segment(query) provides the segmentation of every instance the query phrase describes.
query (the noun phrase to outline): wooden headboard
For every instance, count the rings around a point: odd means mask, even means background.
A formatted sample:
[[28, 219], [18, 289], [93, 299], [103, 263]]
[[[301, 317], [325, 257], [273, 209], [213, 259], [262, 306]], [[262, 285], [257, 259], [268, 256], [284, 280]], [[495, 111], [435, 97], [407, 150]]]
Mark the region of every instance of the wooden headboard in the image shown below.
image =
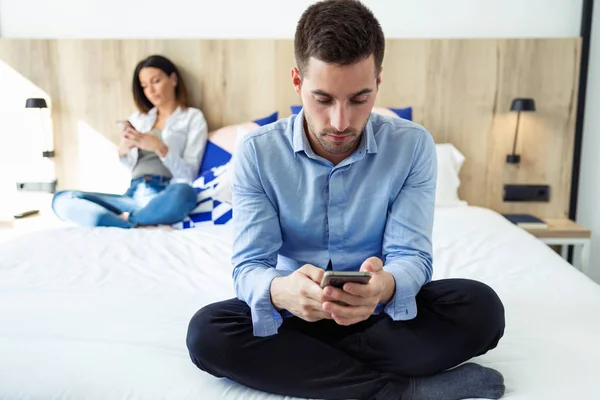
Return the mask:
[[[413, 106], [415, 121], [425, 126], [439, 143], [451, 142], [467, 157], [461, 172], [460, 196], [470, 204], [488, 207], [500, 212], [533, 212], [541, 216], [562, 216], [568, 213], [572, 163], [580, 50], [580, 38], [566, 39], [449, 39], [445, 40], [395, 39], [387, 40], [383, 76], [377, 105], [391, 107]], [[46, 92], [51, 100], [56, 154], [56, 169], [60, 188], [98, 189], [85, 173], [101, 165], [82, 167], [88, 160], [78, 151], [82, 124], [114, 144], [119, 140], [114, 121], [127, 117], [133, 109], [130, 86], [135, 63], [150, 54], [162, 54], [172, 59], [181, 69], [191, 94], [193, 104], [204, 110], [210, 129], [263, 117], [278, 109], [280, 117], [289, 116], [289, 105], [300, 104], [291, 84], [290, 69], [295, 65], [292, 40], [42, 40], [0, 39], [0, 60]], [[547, 184], [551, 186], [551, 201], [547, 203], [514, 204], [501, 201], [504, 183]], [[508, 110], [514, 97], [534, 97], [538, 111], [522, 117], [517, 152], [523, 156], [519, 166], [505, 164], [505, 156], [511, 152], [516, 116]], [[113, 153], [105, 156], [106, 162], [115, 162]]]

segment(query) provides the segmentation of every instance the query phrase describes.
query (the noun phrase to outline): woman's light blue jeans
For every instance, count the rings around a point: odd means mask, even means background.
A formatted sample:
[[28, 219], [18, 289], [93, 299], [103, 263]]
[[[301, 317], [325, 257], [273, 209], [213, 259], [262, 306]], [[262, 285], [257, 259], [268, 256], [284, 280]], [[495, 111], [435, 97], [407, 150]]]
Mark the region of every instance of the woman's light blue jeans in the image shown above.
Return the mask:
[[[163, 225], [171, 225], [183, 220], [196, 206], [197, 193], [193, 187], [187, 184], [179, 183], [170, 184], [168, 178], [157, 176], [149, 175], [133, 179], [127, 192], [123, 195], [75, 191], [60, 191], [55, 194], [52, 201], [52, 207], [57, 216], [63, 220], [72, 222], [84, 226], [95, 226], [129, 228], [134, 228], [138, 226]], [[129, 213], [128, 222], [119, 216], [124, 212]]]

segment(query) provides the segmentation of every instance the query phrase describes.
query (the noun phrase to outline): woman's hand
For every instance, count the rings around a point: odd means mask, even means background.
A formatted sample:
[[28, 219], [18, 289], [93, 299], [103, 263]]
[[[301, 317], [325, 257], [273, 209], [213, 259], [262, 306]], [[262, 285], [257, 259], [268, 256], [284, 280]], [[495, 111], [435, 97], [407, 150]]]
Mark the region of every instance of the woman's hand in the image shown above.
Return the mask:
[[143, 150], [150, 151], [157, 153], [160, 157], [165, 157], [168, 151], [168, 148], [158, 137], [151, 133], [144, 134], [137, 131], [131, 128], [127, 128], [123, 134], [125, 139], [129, 141], [134, 144], [134, 146]]
[[124, 134], [123, 135], [122, 133], [120, 142], [118, 147], [118, 151], [119, 157], [124, 157], [132, 148], [136, 147], [135, 143], [132, 141], [126, 138]]

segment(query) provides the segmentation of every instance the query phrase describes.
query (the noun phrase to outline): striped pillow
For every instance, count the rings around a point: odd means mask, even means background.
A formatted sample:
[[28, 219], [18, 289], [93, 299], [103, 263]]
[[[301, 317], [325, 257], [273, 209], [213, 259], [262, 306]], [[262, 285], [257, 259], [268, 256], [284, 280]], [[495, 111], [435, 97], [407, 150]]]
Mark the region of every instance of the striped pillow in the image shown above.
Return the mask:
[[197, 228], [207, 224], [224, 224], [230, 221], [232, 214], [231, 204], [218, 201], [213, 198], [213, 193], [218, 185], [221, 177], [228, 167], [228, 163], [232, 155], [223, 149], [209, 142], [207, 148], [203, 165], [207, 169], [201, 172], [192, 185], [196, 189], [197, 195], [197, 199], [196, 208], [181, 222], [176, 224], [175, 228], [184, 229]]
[[227, 126], [210, 133], [205, 152], [198, 177], [192, 184], [198, 194], [196, 208], [181, 222], [174, 225], [175, 228], [181, 229], [200, 228], [207, 225], [215, 224], [219, 225], [228, 223], [232, 217], [232, 207], [230, 202], [217, 200], [224, 197], [218, 195], [217, 190], [222, 182], [226, 185], [230, 184], [230, 174], [226, 173], [231, 164], [232, 154], [239, 139], [249, 132], [258, 127], [257, 123], [251, 122], [243, 124]]

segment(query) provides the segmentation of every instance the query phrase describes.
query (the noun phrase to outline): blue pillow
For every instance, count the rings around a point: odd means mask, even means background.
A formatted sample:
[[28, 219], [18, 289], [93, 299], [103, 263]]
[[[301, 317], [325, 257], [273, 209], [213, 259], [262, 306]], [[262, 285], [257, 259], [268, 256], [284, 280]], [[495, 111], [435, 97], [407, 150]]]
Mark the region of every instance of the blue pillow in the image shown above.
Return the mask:
[[412, 121], [413, 116], [412, 111], [412, 107], [400, 108], [394, 108], [388, 107], [390, 110], [397, 114], [400, 118]]
[[277, 121], [278, 117], [278, 113], [277, 111], [272, 114], [263, 118], [252, 121], [260, 126], [263, 126]]
[[302, 105], [293, 105], [289, 107], [291, 108], [290, 109], [292, 114], [299, 114], [302, 108]]
[[[216, 225], [228, 223], [232, 217], [232, 208], [231, 204], [221, 202], [213, 198], [214, 191], [219, 182], [217, 178], [227, 170], [228, 166], [224, 164], [220, 164], [211, 167], [200, 174], [192, 184], [197, 194], [196, 206], [183, 221], [174, 225], [174, 228], [182, 229], [201, 228], [207, 225]], [[215, 145], [215, 147], [224, 152], [226, 151]]]
[[216, 183], [215, 179], [223, 172], [226, 164], [231, 160], [232, 154], [208, 140], [205, 150], [200, 168], [197, 176], [192, 185], [195, 189], [197, 193], [197, 200], [195, 209], [181, 222], [173, 225], [174, 228], [182, 229], [199, 228], [205, 225], [222, 224], [228, 223], [232, 215], [231, 206], [213, 199], [212, 196]]
[[213, 168], [218, 166], [223, 165], [230, 161], [232, 154], [210, 141], [208, 141], [205, 150], [201, 165], [199, 170], [198, 175], [199, 176]]

